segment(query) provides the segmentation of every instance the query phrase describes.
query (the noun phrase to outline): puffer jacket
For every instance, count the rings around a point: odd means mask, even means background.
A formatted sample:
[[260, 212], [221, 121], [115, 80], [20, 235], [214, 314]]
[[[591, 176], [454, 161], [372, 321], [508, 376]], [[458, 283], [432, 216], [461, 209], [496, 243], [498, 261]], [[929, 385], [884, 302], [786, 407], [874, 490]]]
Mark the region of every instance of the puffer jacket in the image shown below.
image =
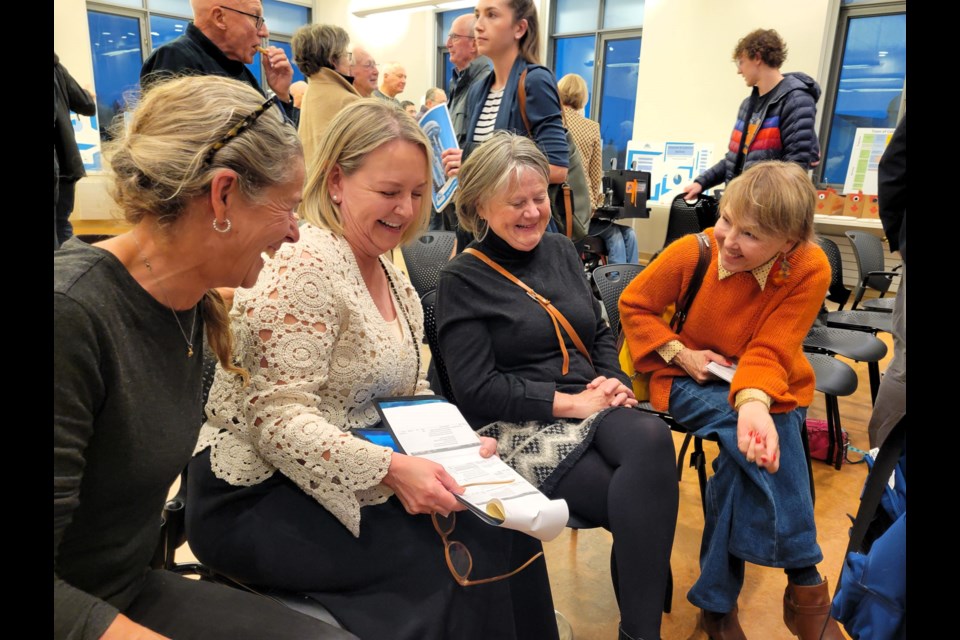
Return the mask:
[[[760, 127], [750, 144], [745, 147], [746, 157], [743, 164], [743, 171], [755, 163], [766, 160], [780, 160], [796, 162], [808, 170], [820, 157], [820, 150], [815, 127], [816, 103], [821, 93], [820, 87], [814, 79], [801, 72], [784, 73], [784, 78], [772, 91], [772, 95], [761, 117]], [[695, 179], [705, 190], [733, 179], [741, 139], [748, 126], [754, 105], [759, 98], [758, 88], [754, 87], [751, 95], [741, 103], [725, 157]]]

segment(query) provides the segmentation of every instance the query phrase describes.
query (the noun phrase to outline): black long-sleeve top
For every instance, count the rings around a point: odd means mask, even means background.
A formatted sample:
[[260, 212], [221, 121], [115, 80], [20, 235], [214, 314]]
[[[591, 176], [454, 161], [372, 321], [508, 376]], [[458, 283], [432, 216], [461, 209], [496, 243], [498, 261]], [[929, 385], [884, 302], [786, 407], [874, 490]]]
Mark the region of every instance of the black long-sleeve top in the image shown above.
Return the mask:
[[[113, 620], [138, 594], [160, 535], [160, 515], [170, 487], [188, 461], [200, 428], [202, 359], [199, 351], [188, 359], [185, 340], [171, 310], [146, 293], [114, 255], [72, 238], [54, 256], [54, 482], [54, 639], [98, 639]], [[187, 331], [193, 322], [193, 310], [179, 312], [180, 322]], [[192, 344], [201, 346], [203, 321], [197, 318]]]
[[537, 247], [528, 252], [515, 250], [491, 231], [483, 241], [471, 244], [546, 298], [567, 318], [590, 353], [594, 365], [578, 352], [572, 340], [563, 333], [570, 360], [569, 373], [561, 375], [562, 355], [552, 321], [545, 310], [516, 285], [470, 254], [459, 254], [440, 273], [436, 308], [440, 349], [459, 408], [474, 429], [496, 421], [553, 420], [553, 403], [555, 391], [574, 394], [584, 390], [586, 384], [599, 375], [618, 378], [629, 386], [629, 380], [619, 367], [614, 335], [603, 318], [599, 301], [594, 297], [573, 243], [562, 234], [546, 233]]

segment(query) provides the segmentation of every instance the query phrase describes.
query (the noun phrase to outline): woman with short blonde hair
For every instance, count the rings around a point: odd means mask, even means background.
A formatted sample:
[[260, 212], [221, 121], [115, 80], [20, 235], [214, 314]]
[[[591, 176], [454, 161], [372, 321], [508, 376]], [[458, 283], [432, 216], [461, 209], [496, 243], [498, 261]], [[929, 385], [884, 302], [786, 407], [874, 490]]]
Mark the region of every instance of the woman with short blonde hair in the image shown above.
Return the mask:
[[[672, 243], [631, 282], [619, 299], [621, 322], [637, 372], [652, 372], [649, 385], [652, 407], [668, 412], [697, 437], [717, 439], [721, 448], [706, 490], [706, 518], [700, 556], [701, 575], [686, 596], [700, 610], [699, 627], [710, 637], [743, 638], [737, 601], [743, 584], [745, 562], [784, 569], [788, 582], [782, 601], [784, 621], [789, 632], [803, 640], [843, 638], [841, 631], [830, 613], [831, 593], [815, 565], [821, 561], [802, 430], [815, 387], [814, 372], [803, 351], [803, 342], [822, 305], [830, 280], [830, 266], [821, 248], [812, 242], [816, 192], [803, 167], [793, 162], [767, 161], [754, 164], [729, 184], [720, 201], [720, 216], [714, 228], [705, 231], [709, 246], [709, 264], [679, 335], [663, 318], [666, 307], [681, 298], [696, 269], [701, 252], [699, 239], [691, 234]], [[709, 365], [735, 367], [729, 384], [711, 373]]]

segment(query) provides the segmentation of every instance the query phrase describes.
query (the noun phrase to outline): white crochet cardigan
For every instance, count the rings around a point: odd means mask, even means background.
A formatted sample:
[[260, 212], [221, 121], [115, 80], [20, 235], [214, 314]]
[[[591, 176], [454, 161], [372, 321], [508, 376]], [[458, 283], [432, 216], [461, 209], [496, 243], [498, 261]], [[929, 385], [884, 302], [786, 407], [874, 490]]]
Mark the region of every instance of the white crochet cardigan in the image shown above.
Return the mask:
[[393, 493], [381, 483], [389, 467], [391, 450], [351, 436], [348, 429], [373, 425], [379, 418], [371, 400], [376, 397], [431, 393], [423, 371], [416, 371], [424, 319], [417, 294], [405, 276], [388, 259], [380, 258], [396, 290], [395, 300], [405, 339], [399, 343], [369, 295], [348, 242], [329, 231], [304, 224], [299, 244], [284, 246], [264, 268], [254, 288], [237, 290], [230, 316], [235, 339], [234, 359], [250, 373], [250, 384], [243, 388], [239, 377], [218, 367], [206, 408], [207, 417], [195, 453], [211, 447], [211, 467], [217, 477], [235, 486], [249, 486], [262, 482], [278, 470], [312, 496], [358, 537], [361, 506], [384, 503]]

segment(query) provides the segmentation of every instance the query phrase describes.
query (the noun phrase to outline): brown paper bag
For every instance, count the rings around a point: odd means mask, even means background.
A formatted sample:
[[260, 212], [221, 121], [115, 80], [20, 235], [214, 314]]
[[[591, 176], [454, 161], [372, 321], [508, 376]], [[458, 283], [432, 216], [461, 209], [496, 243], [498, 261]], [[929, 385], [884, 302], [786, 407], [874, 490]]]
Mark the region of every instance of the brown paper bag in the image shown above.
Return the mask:
[[827, 189], [817, 191], [817, 202], [815, 210], [815, 214], [830, 215], [841, 215], [844, 207], [844, 200], [842, 196], [838, 195], [832, 187]]
[[879, 214], [878, 195], [865, 195], [863, 196], [865, 203], [861, 217], [869, 219], [879, 219]]
[[845, 195], [844, 206], [842, 215], [851, 217], [860, 218], [864, 209], [866, 202], [864, 195], [861, 190], [854, 193], [849, 193]]

